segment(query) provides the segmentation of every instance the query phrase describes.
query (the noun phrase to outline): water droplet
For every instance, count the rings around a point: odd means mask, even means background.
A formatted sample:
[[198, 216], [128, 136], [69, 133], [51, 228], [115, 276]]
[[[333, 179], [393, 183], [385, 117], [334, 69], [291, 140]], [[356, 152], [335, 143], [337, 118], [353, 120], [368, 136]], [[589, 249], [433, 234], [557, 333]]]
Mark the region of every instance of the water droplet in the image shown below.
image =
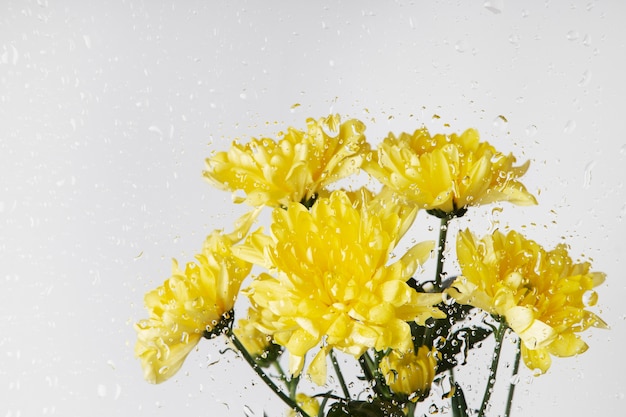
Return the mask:
[[579, 34], [578, 32], [574, 30], [571, 30], [567, 33], [566, 38], [570, 41], [574, 41], [578, 39], [580, 35]]
[[163, 133], [162, 133], [161, 129], [157, 126], [153, 125], [148, 128], [149, 131], [159, 135], [162, 136]]
[[593, 306], [597, 303], [598, 299], [598, 295], [595, 291], [591, 290], [587, 290], [584, 294], [583, 293], [582, 300], [586, 307], [591, 307]]
[[538, 129], [536, 125], [528, 125], [525, 130], [525, 132], [528, 137], [532, 137], [536, 135]]
[[433, 342], [433, 346], [437, 349], [441, 349], [445, 346], [446, 342], [446, 338], [442, 336], [438, 336]]
[[[17, 49], [14, 45], [10, 45], [12, 54], [11, 61], [12, 65], [16, 66], [19, 59], [19, 54]], [[0, 60], [3, 64], [8, 62], [9, 55], [8, 51], [5, 46], [5, 51], [2, 55]]]
[[255, 415], [253, 411], [251, 410], [249, 406], [245, 405], [243, 407], [244, 415], [247, 417], [254, 417]]
[[509, 43], [510, 43], [515, 46], [519, 46], [520, 41], [520, 37], [516, 34], [511, 34], [508, 38]]
[[595, 165], [595, 161], [590, 161], [585, 167], [583, 183], [583, 188], [587, 189], [590, 187], [592, 178], [592, 171]]
[[467, 41], [463, 40], [459, 40], [455, 45], [455, 50], [458, 52], [462, 53], [466, 51], [468, 47]]
[[483, 3], [483, 7], [491, 12], [495, 14], [500, 14], [504, 8], [504, 4], [503, 0], [488, 0]]
[[503, 131], [505, 131], [507, 127], [508, 123], [508, 121], [505, 116], [501, 115], [499, 115], [493, 120], [493, 124], [498, 130]]
[[588, 85], [591, 79], [591, 71], [587, 70], [585, 71], [584, 71], [580, 80], [577, 85], [582, 87]]
[[519, 374], [515, 374], [517, 375], [512, 375], [510, 379], [510, 384], [512, 385], [516, 385], [520, 382], [520, 378]]
[[563, 130], [565, 134], [571, 134], [576, 128], [576, 122], [573, 120], [568, 120], [565, 125]]

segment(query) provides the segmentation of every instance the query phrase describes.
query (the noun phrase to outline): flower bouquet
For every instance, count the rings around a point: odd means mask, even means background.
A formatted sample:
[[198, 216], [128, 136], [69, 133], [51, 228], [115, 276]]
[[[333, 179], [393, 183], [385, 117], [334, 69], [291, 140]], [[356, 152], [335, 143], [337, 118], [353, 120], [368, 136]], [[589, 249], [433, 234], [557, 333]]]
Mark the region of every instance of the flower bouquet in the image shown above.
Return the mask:
[[[202, 338], [226, 337], [237, 352], [285, 404], [292, 416], [413, 416], [432, 407], [431, 387], [446, 381], [443, 397], [452, 416], [483, 416], [488, 411], [504, 340], [513, 340], [515, 355], [506, 403], [497, 412], [509, 416], [520, 360], [538, 376], [550, 368], [552, 356], [571, 357], [588, 349], [578, 334], [591, 326], [606, 328], [606, 323], [589, 309], [598, 300], [594, 288], [604, 281], [605, 274], [591, 271], [589, 262], [574, 262], [563, 244], [549, 250], [515, 231], [494, 231], [482, 237], [462, 227], [453, 241], [447, 234], [450, 222], [458, 222], [472, 207], [503, 201], [518, 205], [538, 204], [520, 181], [530, 162], [515, 167], [516, 157], [499, 152], [471, 128], [459, 135], [430, 134], [425, 128], [386, 137], [375, 149], [366, 140], [364, 123], [355, 119], [342, 122], [338, 115], [307, 121], [306, 131], [292, 128], [274, 138], [251, 139], [247, 144], [233, 143], [231, 149], [209, 156], [204, 177], [220, 189], [233, 191], [233, 202], [252, 206], [234, 225], [232, 231], [215, 230], [209, 234], [195, 260], [182, 267], [174, 260], [171, 277], [144, 297], [150, 318], [138, 321], [136, 351], [147, 381], [158, 384], [173, 376]], [[457, 380], [455, 372], [468, 358], [468, 352], [488, 345], [494, 348], [482, 398], [466, 398], [464, 381]], [[405, 250], [398, 244], [414, 225], [419, 209], [440, 219], [439, 241], [414, 242]], [[381, 184], [346, 191], [337, 182], [363, 170]], [[270, 230], [252, 229], [263, 208], [271, 210]], [[445, 272], [444, 263], [450, 251], [448, 245], [455, 245], [457, 276]], [[354, 372], [342, 370], [336, 355], [354, 358]], [[435, 276], [425, 279], [423, 266], [432, 257], [436, 263]], [[247, 314], [234, 307], [239, 296], [249, 299]], [[331, 371], [337, 384], [327, 384]], [[355, 393], [355, 381], [364, 387]], [[482, 343], [492, 337], [495, 343]]]

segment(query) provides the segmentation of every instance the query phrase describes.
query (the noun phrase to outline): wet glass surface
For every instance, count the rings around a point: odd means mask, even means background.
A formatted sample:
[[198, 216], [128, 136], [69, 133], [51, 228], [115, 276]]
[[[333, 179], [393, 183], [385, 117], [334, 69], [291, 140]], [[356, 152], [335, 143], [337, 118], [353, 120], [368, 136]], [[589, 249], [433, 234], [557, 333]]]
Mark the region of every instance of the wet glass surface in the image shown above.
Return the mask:
[[[233, 140], [268, 135], [335, 112], [365, 121], [367, 138], [375, 144], [389, 132], [411, 131], [426, 125], [432, 132], [459, 133], [472, 126], [499, 149], [532, 161], [524, 183], [539, 199], [538, 207], [487, 207], [465, 217], [466, 225], [485, 230], [497, 226], [514, 228], [549, 247], [566, 242], [574, 258], [592, 259], [594, 268], [607, 274], [596, 309], [612, 328], [588, 332], [589, 351], [579, 357], [554, 361], [548, 374], [535, 379], [527, 369], [520, 375], [513, 416], [618, 415], [624, 407], [626, 369], [620, 353], [626, 341], [623, 278], [626, 226], [626, 195], [624, 188], [626, 141], [622, 135], [626, 34], [622, 20], [626, 7], [619, 2], [584, 1], [515, 3], [507, 1], [461, 2], [307, 2], [153, 2], [127, 1], [62, 3], [39, 1], [4, 1], [0, 6], [0, 277], [0, 415], [8, 417], [50, 415], [251, 416], [284, 415], [284, 407], [223, 341], [202, 341], [173, 379], [156, 386], [146, 383], [133, 353], [136, 335], [132, 324], [144, 317], [143, 294], [168, 278], [172, 258], [189, 261], [211, 229], [226, 227], [247, 209], [203, 180], [204, 159], [212, 152], [226, 150]], [[466, 370], [480, 374], [489, 359], [487, 354]], [[432, 228], [414, 239], [437, 239]], [[469, 393], [478, 399], [483, 387], [479, 381]]]

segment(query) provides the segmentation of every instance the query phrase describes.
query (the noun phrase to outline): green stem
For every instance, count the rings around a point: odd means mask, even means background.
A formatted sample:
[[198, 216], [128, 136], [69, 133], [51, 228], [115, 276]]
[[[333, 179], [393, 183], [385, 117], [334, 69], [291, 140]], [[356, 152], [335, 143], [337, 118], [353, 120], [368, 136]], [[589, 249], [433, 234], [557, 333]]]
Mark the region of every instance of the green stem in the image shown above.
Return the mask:
[[252, 368], [276, 395], [280, 398], [291, 408], [303, 416], [308, 416], [308, 414], [293, 400], [280, 389], [255, 361], [248, 352], [240, 341], [232, 331], [231, 329], [226, 329], [226, 336], [229, 337], [242, 356]]
[[444, 253], [446, 245], [447, 234], [450, 217], [446, 216], [441, 218], [439, 234], [438, 250], [437, 267], [435, 279], [435, 291], [441, 291], [442, 287], [442, 281], [444, 258]]
[[496, 343], [494, 353], [491, 364], [490, 369], [487, 386], [486, 387], [478, 417], [483, 417], [490, 399], [496, 379], [496, 374], [504, 337], [504, 336], [508, 327], [503, 319], [501, 319], [500, 324], [494, 336]]
[[332, 364], [344, 394], [345, 397], [349, 402], [350, 398], [350, 394], [341, 371], [335, 355], [333, 350], [331, 348], [329, 353], [331, 358], [331, 362]]
[[365, 356], [368, 355], [366, 351], [364, 354], [360, 356], [358, 360], [361, 367], [364, 373], [365, 378], [369, 381], [373, 381], [375, 377], [374, 374], [374, 370], [371, 368], [370, 364], [371, 362], [371, 358], [369, 358], [369, 363]]
[[[520, 363], [521, 351], [521, 340], [518, 336], [516, 346], [516, 353], [512, 375], [513, 375], [513, 378], [517, 378]], [[517, 384], [516, 380], [514, 384], [512, 380], [510, 384], [507, 400], [507, 403], [505, 412], [504, 417], [509, 417], [510, 415], [514, 393], [515, 388]]]
[[359, 358], [359, 362], [364, 372], [365, 376], [370, 383], [375, 393], [382, 397], [390, 400], [393, 396], [385, 382], [384, 379], [378, 370], [378, 366], [373, 360], [367, 352], [366, 352]]
[[273, 364], [280, 376], [280, 378], [284, 383], [289, 391], [289, 396], [294, 402], [296, 399], [297, 387], [299, 380], [299, 376], [295, 377], [287, 378], [287, 377], [279, 362], [274, 360]]
[[416, 403], [409, 401], [407, 404], [406, 416], [409, 417], [414, 417], [416, 408]]

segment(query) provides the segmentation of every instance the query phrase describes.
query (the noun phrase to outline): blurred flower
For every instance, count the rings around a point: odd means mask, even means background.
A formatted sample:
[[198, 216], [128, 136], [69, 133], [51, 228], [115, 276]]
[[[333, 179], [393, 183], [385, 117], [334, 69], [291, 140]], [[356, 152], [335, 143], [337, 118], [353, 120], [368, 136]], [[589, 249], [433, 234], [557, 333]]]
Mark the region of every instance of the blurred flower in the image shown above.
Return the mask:
[[404, 208], [391, 202], [387, 206], [363, 204], [358, 209], [343, 191], [334, 191], [329, 198], [320, 198], [310, 211], [298, 203], [291, 203], [287, 209], [275, 209], [273, 213], [272, 236], [255, 233], [237, 251], [237, 255], [247, 260], [266, 266], [275, 276], [264, 273], [254, 280], [248, 293], [252, 302], [263, 313], [258, 327], [263, 333], [272, 334], [276, 343], [285, 346], [290, 354], [290, 372], [297, 376], [302, 370], [306, 353], [317, 345], [324, 344], [307, 370], [313, 381], [321, 385], [325, 382], [326, 356], [330, 348], [337, 348], [358, 358], [369, 347], [379, 350], [393, 348], [404, 352], [412, 347], [411, 333], [407, 321], [416, 321], [422, 325], [429, 317], [444, 317], [443, 313], [432, 306], [442, 300], [441, 294], [425, 294], [414, 291], [406, 282], [420, 263], [424, 262], [433, 248], [433, 242], [424, 242], [411, 247], [404, 256], [391, 265], [386, 265], [392, 251], [415, 216], [416, 209], [409, 215], [403, 212]]
[[236, 328], [233, 329], [233, 333], [241, 342], [247, 352], [253, 356], [258, 356], [262, 354], [271, 343], [271, 337], [266, 334], [259, 331], [255, 325], [259, 318], [259, 312], [253, 308], [248, 309], [248, 318], [238, 320], [238, 324]]
[[277, 358], [280, 354], [282, 350], [280, 346], [274, 343], [271, 336], [258, 330], [256, 324], [260, 319], [261, 312], [251, 306], [248, 310], [248, 318], [238, 320], [237, 327], [233, 329], [233, 333], [239, 340], [248, 353], [252, 356], [257, 364], [263, 367], [270, 366]]
[[[318, 416], [320, 405], [317, 399], [309, 396], [303, 393], [297, 393], [296, 396], [296, 401], [299, 406], [306, 412], [309, 417], [314, 417]], [[295, 410], [288, 410], [287, 416], [292, 417], [296, 417], [296, 414]]]
[[522, 357], [529, 368], [544, 374], [551, 365], [551, 356], [568, 357], [584, 352], [589, 346], [576, 334], [591, 326], [606, 328], [606, 322], [585, 308], [595, 304], [598, 295], [592, 290], [604, 281], [606, 274], [589, 271], [590, 266], [588, 262], [574, 264], [563, 244], [558, 245], [554, 250], [546, 251], [541, 246], [513, 231], [505, 235], [498, 230], [478, 241], [469, 230], [459, 232], [457, 243], [457, 254], [462, 273], [451, 286], [450, 293], [458, 302], [475, 306], [505, 319], [508, 325], [522, 339]]
[[468, 206], [487, 204], [498, 201], [507, 201], [520, 205], [536, 204], [536, 200], [518, 180], [528, 169], [529, 162], [514, 168], [515, 157], [503, 155], [487, 142], [480, 142], [478, 132], [473, 129], [468, 129], [460, 135], [454, 134], [448, 136], [440, 134], [431, 137], [427, 129], [421, 128], [412, 134], [402, 133], [397, 137], [390, 133], [376, 151], [371, 151], [363, 165], [363, 169], [419, 207], [432, 211], [440, 217], [454, 213], [459, 213]]
[[411, 401], [416, 401], [428, 395], [429, 390], [436, 373], [437, 359], [437, 351], [433, 348], [432, 350], [425, 346], [421, 346], [416, 354], [412, 351], [404, 353], [392, 351], [382, 359], [379, 366], [387, 384], [395, 393], [406, 395]]
[[339, 115], [333, 115], [317, 120], [311, 118], [307, 120], [307, 130], [303, 131], [290, 127], [278, 142], [270, 138], [252, 139], [248, 144], [242, 145], [234, 142], [228, 152], [218, 152], [206, 160], [207, 168], [203, 176], [219, 188], [236, 192], [242, 190], [246, 197], [232, 195], [236, 203], [245, 202], [253, 206], [265, 205], [274, 206], [285, 206], [292, 202], [304, 202], [316, 197], [320, 192], [324, 192], [327, 185], [351, 174], [358, 172], [363, 158], [363, 153], [369, 149], [363, 133], [365, 129], [364, 124], [355, 119], [341, 123]]
[[243, 216], [238, 222], [234, 233], [224, 235], [220, 230], [213, 231], [206, 239], [201, 253], [196, 256], [196, 262], [188, 262], [184, 270], [180, 269], [176, 260], [173, 261], [172, 276], [159, 287], [147, 293], [145, 297], [145, 302], [150, 317], [140, 321], [134, 326], [139, 336], [135, 347], [135, 354], [141, 361], [145, 379], [153, 383], [160, 383], [171, 377], [179, 370], [187, 356], [203, 336], [213, 335], [232, 320], [232, 310], [242, 281], [251, 271], [251, 264], [232, 255], [232, 245], [242, 239], [248, 231], [258, 211]]

